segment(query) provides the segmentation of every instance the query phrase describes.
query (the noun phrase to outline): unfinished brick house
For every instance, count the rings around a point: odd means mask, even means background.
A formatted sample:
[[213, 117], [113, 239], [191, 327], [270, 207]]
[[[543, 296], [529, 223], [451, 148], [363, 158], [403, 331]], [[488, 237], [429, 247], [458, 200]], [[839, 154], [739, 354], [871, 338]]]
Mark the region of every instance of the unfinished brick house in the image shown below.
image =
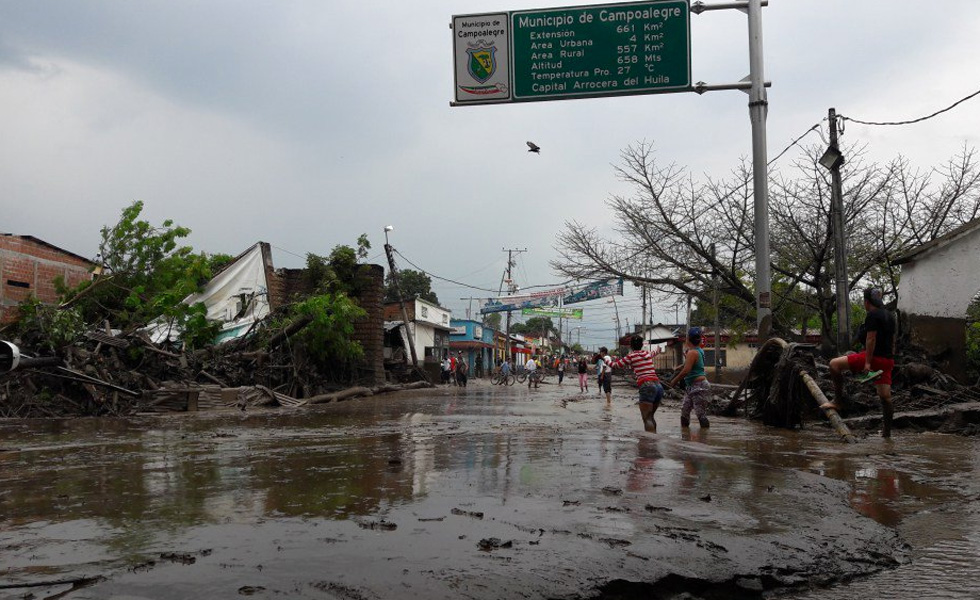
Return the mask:
[[17, 316], [17, 304], [33, 296], [45, 304], [55, 304], [59, 300], [54, 281], [60, 277], [67, 286], [73, 287], [92, 278], [91, 271], [95, 266], [92, 261], [31, 236], [0, 233], [0, 322], [9, 322]]

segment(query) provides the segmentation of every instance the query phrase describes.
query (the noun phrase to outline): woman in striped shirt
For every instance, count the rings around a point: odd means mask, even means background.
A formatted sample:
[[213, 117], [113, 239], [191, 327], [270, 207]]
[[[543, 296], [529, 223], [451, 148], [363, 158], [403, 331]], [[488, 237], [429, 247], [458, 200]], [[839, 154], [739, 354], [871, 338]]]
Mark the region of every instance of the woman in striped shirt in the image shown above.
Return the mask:
[[645, 432], [656, 432], [656, 422], [654, 418], [654, 414], [660, 405], [664, 392], [653, 364], [653, 354], [643, 349], [643, 339], [638, 336], [632, 336], [630, 343], [632, 352], [610, 364], [612, 368], [627, 366], [631, 367], [635, 374], [639, 391], [639, 405]]

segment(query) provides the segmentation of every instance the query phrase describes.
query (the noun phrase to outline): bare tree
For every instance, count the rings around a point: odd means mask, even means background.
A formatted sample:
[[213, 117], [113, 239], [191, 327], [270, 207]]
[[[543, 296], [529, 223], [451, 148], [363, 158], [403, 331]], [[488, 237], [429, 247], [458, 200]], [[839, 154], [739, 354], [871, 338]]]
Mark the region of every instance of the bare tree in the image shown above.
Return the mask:
[[[648, 286], [666, 295], [676, 294], [689, 295], [703, 302], [710, 302], [712, 272], [718, 271], [721, 285], [736, 302], [726, 304], [731, 316], [743, 316], [754, 301], [754, 294], [745, 277], [753, 262], [751, 178], [744, 164], [735, 174], [734, 183], [719, 182], [697, 183], [681, 168], [673, 164], [661, 167], [656, 161], [652, 144], [642, 142], [621, 152], [622, 164], [615, 168], [618, 178], [632, 186], [632, 196], [613, 196], [606, 202], [616, 216], [616, 240], [605, 240], [596, 228], [570, 221], [556, 239], [559, 258], [550, 263], [558, 273], [572, 278], [591, 279], [619, 276]], [[712, 255], [712, 243], [717, 245], [717, 255]]]
[[[703, 305], [711, 303], [712, 273], [717, 272], [724, 297], [720, 307], [730, 321], [752, 322], [755, 313], [753, 204], [751, 166], [743, 160], [727, 179], [698, 183], [676, 164], [658, 165], [652, 144], [644, 142], [625, 148], [616, 176], [632, 186], [632, 196], [613, 196], [606, 202], [616, 217], [615, 240], [605, 239], [596, 228], [570, 221], [556, 239], [559, 256], [551, 265], [558, 273], [572, 278], [591, 279], [618, 276], [647, 285], [666, 295], [688, 295]], [[924, 173], [912, 168], [908, 160], [900, 156], [884, 166], [863, 161], [864, 147], [848, 149], [842, 176], [849, 282], [849, 291], [872, 281], [894, 295], [899, 276], [889, 261], [911, 247], [929, 241], [980, 215], [980, 176], [975, 149], [965, 147], [941, 168]], [[830, 205], [831, 185], [829, 173], [816, 162], [824, 148], [811, 146], [792, 166], [791, 177], [777, 174], [770, 179], [770, 218], [774, 330], [786, 332], [818, 316], [824, 340], [834, 340], [833, 320], [836, 309]]]

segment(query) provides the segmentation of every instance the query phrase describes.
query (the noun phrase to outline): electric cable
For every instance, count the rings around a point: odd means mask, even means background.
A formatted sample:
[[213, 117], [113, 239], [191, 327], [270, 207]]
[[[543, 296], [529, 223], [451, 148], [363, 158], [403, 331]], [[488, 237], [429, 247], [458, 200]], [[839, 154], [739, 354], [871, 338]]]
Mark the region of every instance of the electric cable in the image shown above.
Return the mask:
[[778, 160], [794, 146], [795, 146], [805, 137], [814, 131], [819, 131], [822, 122], [815, 124], [794, 140], [782, 151], [774, 158], [767, 163], [767, 166], [770, 166]]
[[978, 90], [955, 102], [949, 106], [926, 116], [903, 121], [888, 121], [882, 122], [861, 120], [846, 116], [842, 116], [843, 120], [865, 125], [874, 126], [897, 126], [914, 124], [922, 122], [949, 111], [961, 104], [979, 95], [980, 95], [980, 90]]
[[[395, 253], [418, 271], [434, 279], [451, 283], [460, 287], [482, 291], [489, 292], [495, 295], [498, 294], [498, 290], [476, 286], [464, 283], [448, 278], [436, 275], [423, 269], [402, 254], [398, 249], [392, 248]], [[554, 288], [564, 287], [575, 280], [570, 279], [563, 283], [538, 285], [523, 287], [522, 290], [553, 287]]]

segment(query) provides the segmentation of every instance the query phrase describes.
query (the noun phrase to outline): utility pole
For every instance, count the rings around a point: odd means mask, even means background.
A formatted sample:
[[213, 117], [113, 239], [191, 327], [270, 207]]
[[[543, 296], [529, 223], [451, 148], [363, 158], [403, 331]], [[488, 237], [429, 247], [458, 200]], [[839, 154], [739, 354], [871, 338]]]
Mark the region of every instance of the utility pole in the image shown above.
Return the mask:
[[765, 85], [762, 26], [762, 0], [748, 0], [747, 10], [748, 20], [750, 79], [751, 84], [749, 105], [753, 147], [753, 176], [756, 265], [757, 320], [758, 334], [761, 340], [769, 338], [772, 327], [771, 294], [768, 173], [766, 122], [768, 110], [768, 103]]
[[[715, 382], [720, 384], [721, 357], [720, 352], [720, 341], [721, 337], [720, 322], [719, 297], [718, 272], [717, 268], [713, 266], [712, 273], [714, 315], [714, 346], [715, 350], [714, 354], [715, 362]], [[715, 243], [711, 243], [711, 250], [713, 262], [717, 263], [717, 247]]]
[[616, 333], [616, 344], [618, 347], [618, 342], [621, 336], [621, 330], [620, 319], [618, 311], [618, 306], [614, 295], [612, 298], [612, 302], [614, 306], [615, 311]]
[[[512, 295], [517, 289], [513, 282], [512, 275], [512, 268], [515, 264], [513, 260], [513, 254], [518, 253], [527, 252], [526, 248], [522, 249], [501, 249], [509, 254], [506, 269], [506, 275], [505, 280], [508, 287], [508, 293]], [[508, 309], [506, 319], [505, 334], [506, 354], [505, 358], [511, 359], [511, 347], [510, 330], [512, 314]]]
[[472, 312], [472, 304], [473, 300], [483, 300], [486, 298], [467, 297], [463, 297], [459, 300], [468, 300], [469, 304], [466, 310], [466, 316], [467, 320], [472, 320], [471, 314]]
[[838, 334], [837, 338], [838, 352], [842, 353], [848, 348], [850, 340], [850, 320], [847, 267], [846, 260], [847, 251], [843, 212], [842, 187], [840, 168], [844, 161], [838, 147], [838, 132], [837, 115], [834, 108], [830, 108], [828, 115], [830, 127], [830, 149], [828, 153], [835, 152], [836, 156], [831, 165], [832, 186], [831, 203], [831, 216], [833, 232], [835, 263], [837, 315], [838, 319]]
[[646, 338], [645, 328], [646, 320], [647, 292], [646, 287], [641, 284], [641, 294], [642, 300], [640, 329], [639, 334], [644, 338]]
[[413, 367], [419, 373], [418, 362], [414, 339], [414, 335], [410, 326], [406, 306], [399, 287], [397, 270], [393, 256], [393, 249], [388, 240], [388, 233], [391, 229], [391, 226], [386, 226], [384, 231], [386, 239], [385, 250], [387, 257], [396, 294], [398, 296], [409, 346]]

